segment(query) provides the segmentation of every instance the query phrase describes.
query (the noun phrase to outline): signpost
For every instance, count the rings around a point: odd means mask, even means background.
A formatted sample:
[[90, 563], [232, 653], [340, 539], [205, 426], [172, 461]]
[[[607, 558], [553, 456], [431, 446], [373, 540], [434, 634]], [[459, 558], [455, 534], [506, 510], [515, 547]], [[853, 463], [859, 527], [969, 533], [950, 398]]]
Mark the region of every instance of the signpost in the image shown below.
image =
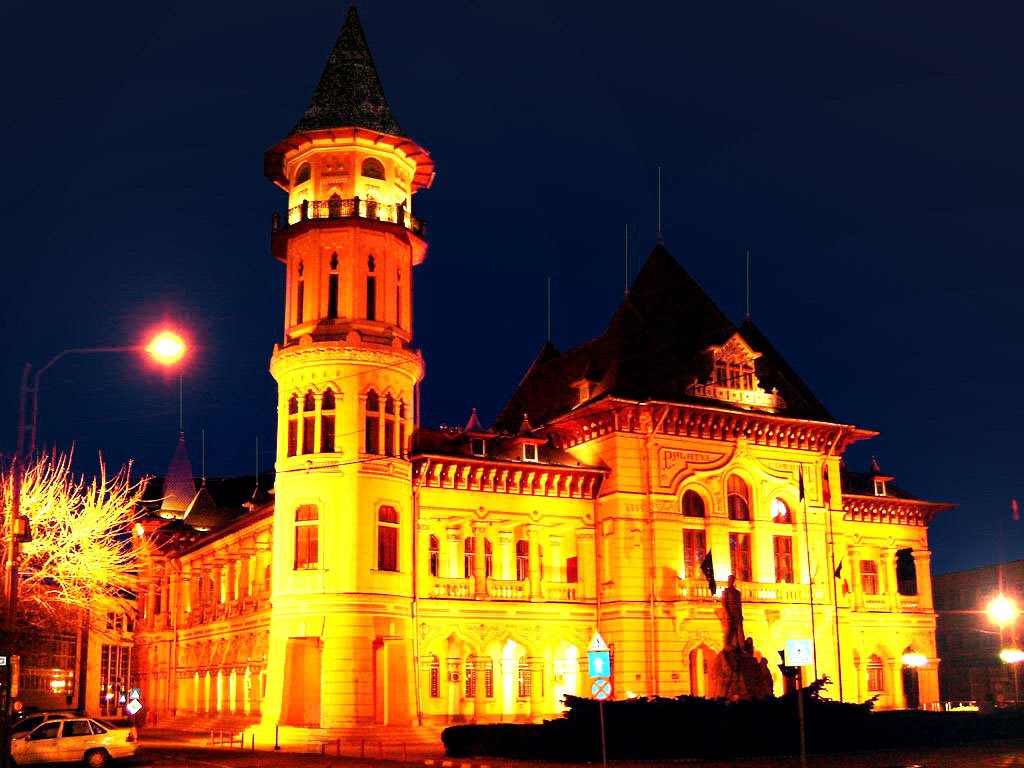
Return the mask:
[[785, 648], [780, 654], [783, 658], [782, 673], [795, 677], [798, 715], [800, 760], [800, 768], [807, 768], [804, 705], [801, 687], [802, 667], [811, 666], [815, 664], [813, 640], [808, 639], [786, 639]]
[[610, 649], [599, 633], [596, 631], [588, 650], [588, 672], [592, 682], [592, 695], [598, 702], [601, 742], [602, 765], [607, 767], [607, 758], [606, 739], [603, 712], [603, 701], [611, 697], [612, 689], [611, 679], [612, 669]]

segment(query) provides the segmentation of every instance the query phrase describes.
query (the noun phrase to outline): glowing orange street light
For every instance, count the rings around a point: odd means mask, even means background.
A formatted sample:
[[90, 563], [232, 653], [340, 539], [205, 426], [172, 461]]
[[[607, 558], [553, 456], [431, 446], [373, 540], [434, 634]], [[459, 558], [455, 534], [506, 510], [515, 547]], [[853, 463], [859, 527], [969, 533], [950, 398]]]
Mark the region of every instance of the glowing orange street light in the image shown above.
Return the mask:
[[186, 345], [183, 339], [176, 333], [169, 331], [163, 331], [154, 337], [145, 348], [154, 360], [164, 365], [170, 365], [180, 360], [186, 352]]
[[1008, 648], [1000, 651], [999, 657], [1002, 661], [1009, 664], [1018, 664], [1024, 660], [1024, 651], [1014, 648]]
[[989, 602], [987, 609], [987, 613], [992, 620], [1002, 628], [1006, 625], [1014, 621], [1017, 615], [1017, 610], [1016, 603], [1011, 599], [1000, 594]]

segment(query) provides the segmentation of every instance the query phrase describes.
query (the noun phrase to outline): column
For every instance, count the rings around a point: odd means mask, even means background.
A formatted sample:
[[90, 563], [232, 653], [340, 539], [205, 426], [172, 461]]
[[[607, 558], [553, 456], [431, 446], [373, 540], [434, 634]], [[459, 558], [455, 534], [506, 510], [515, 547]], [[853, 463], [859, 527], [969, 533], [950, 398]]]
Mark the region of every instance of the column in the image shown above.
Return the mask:
[[880, 556], [881, 565], [880, 570], [884, 572], [884, 591], [887, 596], [887, 603], [891, 611], [898, 611], [900, 607], [898, 589], [898, 583], [896, 575], [896, 560], [894, 551], [882, 552]]
[[894, 708], [901, 709], [905, 708], [905, 698], [903, 688], [902, 672], [903, 666], [901, 659], [897, 658], [896, 660], [884, 662], [890, 668], [890, 673], [892, 697], [892, 704]]
[[530, 600], [543, 600], [543, 591], [541, 575], [542, 571], [541, 566], [540, 544], [541, 528], [537, 525], [527, 525], [526, 532], [529, 548], [529, 566]]
[[497, 577], [503, 580], [513, 580], [515, 577], [515, 565], [514, 534], [510, 531], [502, 531], [498, 533], [499, 547], [499, 555], [500, 561], [499, 566], [495, 570]]
[[473, 573], [474, 583], [474, 589], [477, 599], [485, 599], [487, 595], [486, 583], [485, 542], [486, 523], [472, 523], [472, 531], [474, 542]]
[[919, 610], [929, 612], [933, 610], [933, 599], [930, 566], [931, 554], [930, 550], [920, 550], [915, 549], [911, 552], [914, 562], [917, 586]]
[[577, 594], [581, 600], [595, 597], [597, 593], [597, 575], [595, 567], [595, 537], [593, 528], [581, 528], [576, 531], [577, 547], [577, 565], [578, 577]]
[[[545, 666], [544, 659], [540, 657], [529, 657], [526, 659], [531, 675], [530, 697], [529, 701], [531, 718], [538, 721], [542, 719], [545, 709]], [[531, 558], [531, 569], [532, 567], [532, 556]]]
[[462, 537], [459, 528], [448, 528], [446, 532], [446, 562], [447, 568], [441, 572], [451, 578], [464, 578], [466, 574], [464, 572], [464, 561], [461, 551], [461, 545]]

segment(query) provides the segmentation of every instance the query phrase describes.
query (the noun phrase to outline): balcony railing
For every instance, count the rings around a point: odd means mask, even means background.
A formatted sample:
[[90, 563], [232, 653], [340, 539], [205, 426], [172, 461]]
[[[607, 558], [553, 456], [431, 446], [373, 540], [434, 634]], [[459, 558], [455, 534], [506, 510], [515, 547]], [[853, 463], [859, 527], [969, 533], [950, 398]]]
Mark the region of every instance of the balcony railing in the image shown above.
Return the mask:
[[[810, 603], [810, 590], [808, 584], [760, 582], [737, 582], [743, 602], [755, 602]], [[677, 599], [707, 599], [712, 597], [705, 579], [683, 579], [677, 580]], [[819, 585], [815, 585], [814, 598], [817, 603], [825, 598], [824, 589]], [[719, 584], [719, 591], [725, 584]]]
[[508, 600], [528, 600], [530, 597], [529, 581], [505, 580], [489, 578], [487, 581], [487, 593], [489, 597], [497, 599]]
[[337, 198], [324, 201], [304, 201], [299, 205], [288, 209], [283, 217], [275, 212], [272, 219], [272, 233], [276, 233], [305, 221], [355, 218], [364, 220], [398, 224], [421, 237], [425, 234], [426, 222], [414, 216], [401, 204], [387, 204], [355, 197], [350, 199]]

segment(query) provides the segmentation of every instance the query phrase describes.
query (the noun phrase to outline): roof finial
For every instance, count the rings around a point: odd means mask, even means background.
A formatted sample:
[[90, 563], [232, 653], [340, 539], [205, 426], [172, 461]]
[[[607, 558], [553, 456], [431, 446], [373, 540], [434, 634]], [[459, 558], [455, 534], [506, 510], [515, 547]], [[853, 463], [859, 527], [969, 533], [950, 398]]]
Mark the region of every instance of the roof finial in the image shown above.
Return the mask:
[[628, 296], [629, 290], [628, 258], [628, 223], [626, 223], [624, 231], [624, 295]]
[[750, 252], [748, 248], [746, 251], [746, 303], [745, 318], [749, 320], [750, 318]]
[[657, 170], [657, 221], [656, 238], [659, 243], [662, 242], [662, 224], [661, 219], [662, 197], [662, 190], [661, 167], [659, 164]]
[[551, 342], [551, 278], [548, 274], [547, 281], [547, 341]]

